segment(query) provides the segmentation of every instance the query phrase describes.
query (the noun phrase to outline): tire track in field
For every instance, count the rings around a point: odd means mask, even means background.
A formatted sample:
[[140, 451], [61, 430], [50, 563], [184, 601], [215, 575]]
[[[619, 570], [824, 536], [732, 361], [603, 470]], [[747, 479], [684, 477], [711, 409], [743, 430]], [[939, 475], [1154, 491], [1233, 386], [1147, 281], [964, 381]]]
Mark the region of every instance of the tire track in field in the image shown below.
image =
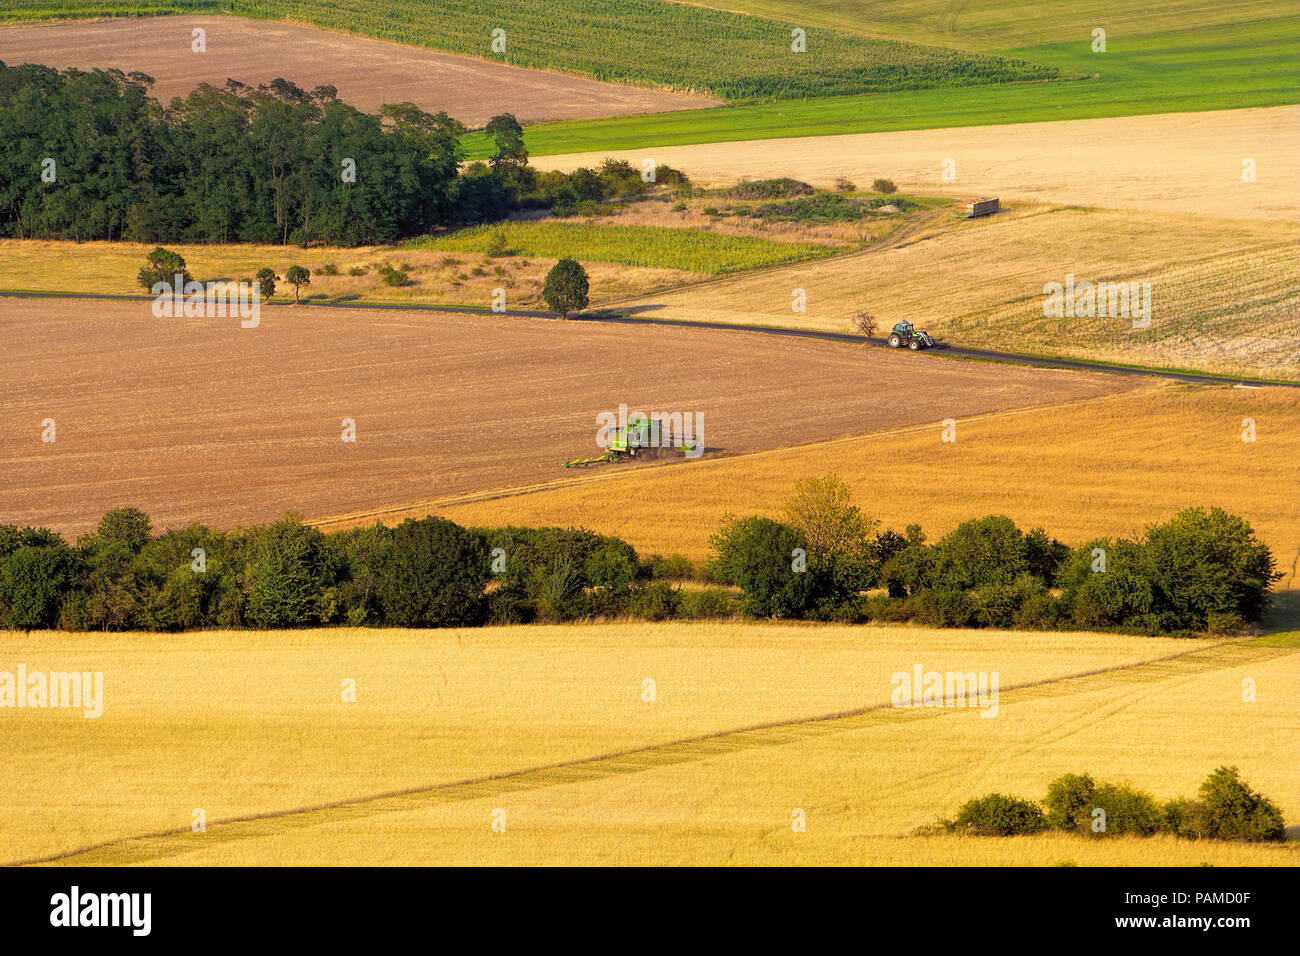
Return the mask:
[[[281, 835], [308, 828], [449, 804], [604, 779], [768, 747], [783, 746], [826, 735], [866, 729], [898, 721], [918, 721], [954, 714], [952, 707], [900, 708], [884, 703], [856, 709], [717, 732], [633, 749], [478, 778], [212, 822], [204, 835], [182, 828], [119, 839], [8, 864], [113, 865], [141, 864], [212, 847], [214, 843]], [[1001, 688], [999, 704], [1018, 703], [1117, 687], [1139, 690], [1141, 686], [1292, 654], [1295, 649], [1254, 646], [1233, 640], [1141, 662], [1098, 669]]]

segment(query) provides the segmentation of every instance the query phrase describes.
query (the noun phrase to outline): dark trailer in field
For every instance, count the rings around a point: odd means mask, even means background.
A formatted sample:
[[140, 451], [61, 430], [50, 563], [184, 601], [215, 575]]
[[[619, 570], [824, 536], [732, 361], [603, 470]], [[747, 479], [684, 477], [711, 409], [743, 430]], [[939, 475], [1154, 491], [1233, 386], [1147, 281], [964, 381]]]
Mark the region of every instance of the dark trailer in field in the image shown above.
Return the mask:
[[967, 219], [993, 214], [1000, 210], [998, 197], [980, 199], [964, 202], [961, 207], [961, 217]]

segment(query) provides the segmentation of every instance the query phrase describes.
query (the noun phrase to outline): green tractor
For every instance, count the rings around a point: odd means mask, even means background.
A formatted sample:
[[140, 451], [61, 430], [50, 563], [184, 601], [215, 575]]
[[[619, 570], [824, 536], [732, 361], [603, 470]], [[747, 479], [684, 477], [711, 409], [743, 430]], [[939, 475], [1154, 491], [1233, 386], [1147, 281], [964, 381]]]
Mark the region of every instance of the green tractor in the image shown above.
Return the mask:
[[614, 427], [610, 433], [605, 454], [597, 457], [571, 460], [564, 463], [564, 467], [586, 467], [590, 465], [631, 460], [653, 460], [669, 455], [681, 454], [690, 457], [699, 457], [700, 438], [674, 438], [669, 444], [660, 440], [660, 430], [647, 415], [634, 415], [627, 419], [627, 427]]
[[936, 343], [927, 331], [915, 329], [909, 321], [901, 321], [896, 323], [887, 338], [887, 344], [892, 348], [898, 348], [904, 345], [909, 349], [914, 351], [928, 347], [934, 347]]

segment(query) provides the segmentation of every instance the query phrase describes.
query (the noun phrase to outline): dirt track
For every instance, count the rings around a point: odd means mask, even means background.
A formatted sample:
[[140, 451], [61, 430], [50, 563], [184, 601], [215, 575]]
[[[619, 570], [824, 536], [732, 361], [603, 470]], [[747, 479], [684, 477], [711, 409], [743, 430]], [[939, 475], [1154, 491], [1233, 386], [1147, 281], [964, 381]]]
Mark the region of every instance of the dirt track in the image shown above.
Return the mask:
[[[596, 117], [697, 108], [720, 103], [714, 98], [647, 90], [552, 72], [513, 67], [484, 60], [289, 24], [227, 16], [195, 15], [65, 22], [0, 28], [0, 59], [10, 65], [31, 61], [57, 67], [110, 68], [144, 71], [156, 79], [152, 94], [165, 103], [173, 96], [185, 96], [203, 81], [220, 87], [228, 76], [254, 86], [282, 76], [308, 90], [323, 84], [336, 85], [341, 100], [369, 112], [376, 112], [382, 104], [410, 101], [430, 112], [444, 111], [470, 126], [481, 126], [493, 115], [510, 110], [523, 122]], [[191, 31], [197, 27], [207, 32], [207, 53], [191, 51]]]
[[[926, 422], [938, 423], [943, 418], [1094, 396], [1135, 387], [1137, 382], [1117, 376], [943, 361], [858, 345], [796, 340], [754, 333], [459, 315], [279, 306], [264, 308], [260, 328], [241, 330], [237, 319], [154, 319], [146, 302], [0, 300], [0, 337], [6, 342], [7, 386], [0, 401], [0, 523], [45, 524], [73, 534], [90, 529], [107, 508], [133, 503], [149, 512], [159, 528], [196, 520], [219, 526], [272, 520], [288, 509], [318, 518], [566, 477], [563, 460], [597, 453], [595, 415], [625, 402], [635, 409], [702, 413], [709, 455], [730, 455]], [[341, 441], [343, 418], [356, 420], [357, 443]], [[41, 441], [43, 419], [56, 421], [56, 442]]]

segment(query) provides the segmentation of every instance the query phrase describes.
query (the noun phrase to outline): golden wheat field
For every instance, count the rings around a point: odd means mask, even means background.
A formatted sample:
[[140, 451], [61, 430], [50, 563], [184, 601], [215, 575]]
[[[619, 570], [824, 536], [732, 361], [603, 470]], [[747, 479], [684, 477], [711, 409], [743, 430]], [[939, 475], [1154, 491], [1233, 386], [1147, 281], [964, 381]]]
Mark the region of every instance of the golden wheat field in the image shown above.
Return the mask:
[[[962, 521], [992, 513], [1006, 514], [1025, 528], [1040, 526], [1067, 543], [1081, 544], [1093, 536], [1134, 535], [1185, 507], [1217, 505], [1245, 517], [1274, 552], [1292, 587], [1300, 544], [1300, 391], [1280, 387], [1236, 388], [1225, 386], [1163, 385], [1120, 396], [956, 420], [956, 442], [943, 443], [941, 423], [718, 460], [703, 459], [633, 472], [609, 470], [513, 494], [429, 503], [384, 515], [385, 522], [428, 513], [441, 514], [463, 524], [518, 524], [579, 525], [625, 538], [645, 554], [680, 552], [696, 560], [709, 556], [709, 538], [727, 513], [777, 515], [797, 480], [835, 472], [850, 486], [861, 509], [898, 531], [917, 521], [933, 541]], [[1255, 442], [1243, 442], [1243, 421], [1255, 421]], [[373, 522], [372, 516], [345, 523]]]
[[[951, 343], [1011, 352], [1024, 352], [1300, 379], [1300, 227], [1291, 223], [1022, 203], [988, 219], [963, 221], [942, 216], [901, 244], [630, 299], [623, 307], [644, 316], [850, 332], [852, 318], [864, 309], [876, 317], [880, 334], [905, 319]], [[1044, 317], [1045, 284], [1066, 283], [1068, 274], [1077, 282], [1150, 283], [1150, 327], [1134, 328], [1132, 315]], [[805, 312], [792, 312], [792, 288], [805, 290]]]
[[[647, 149], [540, 156], [533, 161], [538, 169], [566, 169], [597, 165], [608, 155], [637, 164], [647, 157], [686, 171], [697, 184], [729, 184], [737, 180], [789, 176], [828, 187], [840, 176], [865, 184], [877, 177], [891, 177], [903, 191], [971, 198], [982, 195], [1113, 208], [1180, 212], [1258, 219], [1293, 220], [1300, 214], [1300, 194], [1294, 185], [1300, 173], [1300, 106], [1289, 106], [876, 133], [834, 135], [658, 147]], [[1256, 182], [1242, 182], [1243, 157], [1256, 160]], [[945, 168], [954, 170], [956, 181], [944, 181]]]
[[[1276, 757], [1294, 737], [1300, 656], [1293, 648], [1113, 635], [952, 631], [896, 626], [793, 626], [713, 623], [584, 625], [431, 631], [209, 632], [175, 636], [4, 633], [0, 638], [6, 665], [104, 672], [103, 716], [91, 720], [69, 711], [9, 712], [0, 768], [8, 825], [0, 836], [0, 859], [85, 863], [555, 863], [588, 862], [1101, 863], [1296, 863], [1294, 848], [1127, 840], [1105, 845], [1065, 836], [1013, 841], [911, 838], [909, 832], [991, 788], [1039, 798], [1052, 777], [1072, 770], [1123, 779], [1165, 798], [1189, 792], [1219, 763], [1232, 762], [1294, 822], [1300, 814], [1295, 764]], [[998, 673], [999, 695], [992, 720], [969, 708], [891, 708], [892, 674], [924, 669]], [[1245, 676], [1257, 682], [1257, 702], [1240, 699]], [[790, 830], [796, 808], [807, 815], [807, 833]], [[196, 808], [205, 813], [206, 831], [190, 828]], [[355, 702], [343, 701], [343, 681], [355, 681]]]

